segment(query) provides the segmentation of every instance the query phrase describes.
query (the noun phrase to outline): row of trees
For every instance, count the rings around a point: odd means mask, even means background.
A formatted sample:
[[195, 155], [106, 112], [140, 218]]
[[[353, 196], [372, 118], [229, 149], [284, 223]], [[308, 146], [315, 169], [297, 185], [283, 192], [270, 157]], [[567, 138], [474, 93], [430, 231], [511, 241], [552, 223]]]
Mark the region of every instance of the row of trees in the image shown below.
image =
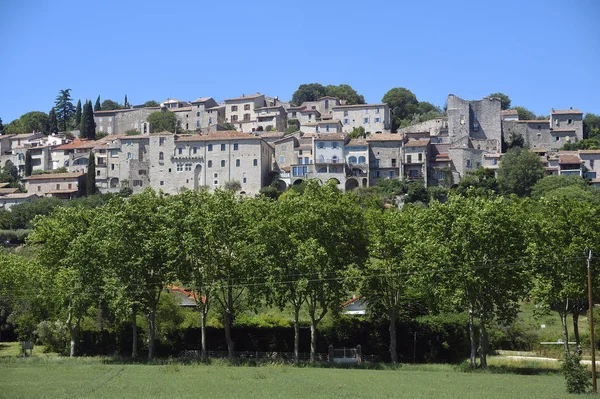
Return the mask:
[[38, 218], [28, 244], [39, 247], [38, 259], [23, 270], [35, 270], [35, 281], [16, 286], [9, 276], [0, 290], [4, 298], [21, 298], [23, 286], [34, 304], [28, 307], [45, 309], [41, 317], [63, 316], [71, 337], [71, 354], [75, 355], [78, 330], [90, 307], [101, 302], [119, 319], [132, 320], [133, 356], [137, 356], [136, 314], [143, 314], [148, 322], [149, 358], [154, 357], [157, 304], [167, 284], [180, 283], [196, 291], [202, 329], [202, 354], [206, 355], [206, 316], [212, 306], [221, 313], [230, 357], [235, 349], [230, 335], [237, 309], [243, 304], [266, 304], [292, 309], [295, 333], [294, 353], [298, 359], [299, 315], [302, 308], [309, 314], [311, 329], [311, 360], [316, 356], [317, 326], [326, 315], [338, 308], [350, 292], [357, 291], [368, 302], [372, 315], [389, 320], [390, 358], [397, 362], [395, 321], [411, 307], [433, 314], [458, 310], [468, 314], [471, 347], [470, 364], [485, 366], [488, 349], [487, 329], [492, 321], [509, 322], [517, 315], [519, 301], [527, 297], [561, 314], [565, 343], [569, 341], [566, 315], [574, 315], [575, 338], [579, 341], [576, 319], [585, 310], [585, 246], [598, 250], [600, 223], [597, 216], [600, 206], [573, 198], [520, 199], [516, 197], [480, 196], [472, 188], [463, 195], [452, 194], [446, 203], [432, 201], [428, 207], [407, 205], [402, 209], [364, 208], [353, 193], [342, 194], [332, 185], [320, 186], [311, 180], [302, 193], [290, 191], [275, 201], [264, 197], [239, 199], [231, 192], [218, 190], [214, 193], [189, 191], [176, 196], [164, 196], [149, 190], [126, 200], [114, 197], [107, 204], [91, 209], [78, 207], [58, 208], [48, 217]]

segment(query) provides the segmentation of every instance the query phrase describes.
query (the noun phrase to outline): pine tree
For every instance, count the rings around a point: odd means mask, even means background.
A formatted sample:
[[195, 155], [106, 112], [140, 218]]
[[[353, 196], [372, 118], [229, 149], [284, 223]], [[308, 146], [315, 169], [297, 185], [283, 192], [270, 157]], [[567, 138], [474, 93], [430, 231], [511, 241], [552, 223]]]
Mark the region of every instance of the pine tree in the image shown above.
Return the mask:
[[124, 104], [124, 108], [129, 108], [129, 104], [128, 102], [127, 95], [125, 95]]
[[[95, 165], [95, 156], [92, 151], [89, 156], [87, 173], [86, 192], [88, 196], [92, 195], [96, 193], [96, 176]], [[90, 109], [91, 107], [91, 101], [90, 103]]]
[[30, 151], [26, 151], [25, 162], [25, 176], [31, 176], [32, 172], [32, 160]]
[[75, 117], [75, 127], [78, 128], [79, 128], [81, 122], [82, 110], [81, 102], [82, 101], [78, 100], [76, 108]]
[[94, 112], [99, 111], [101, 111], [101, 108], [100, 95], [98, 96], [93, 109]]
[[49, 117], [48, 130], [49, 134], [57, 133], [58, 131], [57, 120], [55, 110], [53, 107], [49, 113]]
[[67, 127], [74, 116], [75, 112], [75, 107], [72, 103], [72, 101], [70, 93], [71, 89], [63, 89], [65, 90], [60, 90], [59, 94], [56, 98], [55, 102], [55, 106], [56, 118], [58, 122], [58, 128], [62, 131], [66, 131]]
[[3, 133], [3, 125], [1, 117], [0, 120], [0, 134]]

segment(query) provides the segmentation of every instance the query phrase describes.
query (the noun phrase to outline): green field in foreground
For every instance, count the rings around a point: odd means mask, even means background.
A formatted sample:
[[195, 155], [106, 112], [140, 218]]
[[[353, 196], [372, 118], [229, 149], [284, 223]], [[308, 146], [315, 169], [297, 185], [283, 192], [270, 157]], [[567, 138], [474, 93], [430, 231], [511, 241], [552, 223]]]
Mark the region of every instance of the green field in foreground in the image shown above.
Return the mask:
[[97, 358], [85, 358], [73, 359], [54, 357], [43, 357], [22, 359], [4, 357], [0, 359], [0, 397], [5, 398], [226, 398], [389, 398], [393, 397], [414, 398], [566, 398], [564, 378], [559, 374], [520, 375], [509, 373], [473, 372], [462, 372], [452, 365], [405, 365], [397, 369], [376, 370], [299, 367], [277, 364], [257, 366], [229, 366], [222, 363], [209, 365], [197, 364], [130, 364], [106, 363]]

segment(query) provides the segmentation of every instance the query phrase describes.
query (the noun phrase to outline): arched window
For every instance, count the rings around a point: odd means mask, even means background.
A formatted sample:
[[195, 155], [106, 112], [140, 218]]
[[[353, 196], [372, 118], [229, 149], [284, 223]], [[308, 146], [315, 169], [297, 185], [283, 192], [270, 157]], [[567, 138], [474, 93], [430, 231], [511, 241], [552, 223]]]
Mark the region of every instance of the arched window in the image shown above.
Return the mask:
[[352, 165], [357, 163], [357, 158], [354, 156], [350, 156], [348, 162], [349, 160], [349, 164]]
[[164, 154], [163, 152], [159, 152], [159, 160], [162, 160], [160, 161], [164, 160]]
[[338, 158], [335, 154], [332, 158], [332, 162], [335, 163], [339, 162], [338, 161]]
[[358, 159], [358, 164], [366, 164], [366, 158], [364, 156], [360, 156]]

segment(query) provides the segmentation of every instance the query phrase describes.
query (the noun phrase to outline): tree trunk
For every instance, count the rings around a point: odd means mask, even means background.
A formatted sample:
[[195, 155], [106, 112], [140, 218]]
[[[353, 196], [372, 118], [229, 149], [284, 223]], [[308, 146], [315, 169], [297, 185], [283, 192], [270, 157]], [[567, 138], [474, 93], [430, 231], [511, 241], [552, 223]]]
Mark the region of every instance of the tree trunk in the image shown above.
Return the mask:
[[234, 357], [234, 343], [231, 337], [231, 326], [232, 320], [230, 312], [226, 309], [224, 312], [224, 325], [226, 341], [227, 342], [228, 354], [229, 359], [233, 359]]
[[71, 307], [69, 307], [68, 313], [67, 324], [66, 322], [69, 333], [70, 339], [70, 357], [75, 357], [76, 350], [77, 336], [78, 331], [80, 323], [80, 318], [79, 316], [74, 326], [73, 324], [73, 311]]
[[576, 353], [577, 355], [581, 355], [582, 351], [579, 333], [578, 321], [579, 315], [578, 309], [574, 310], [573, 310], [572, 314], [573, 322], [573, 331], [576, 343]]
[[569, 342], [568, 330], [567, 321], [567, 312], [565, 311], [560, 311], [559, 314], [560, 314], [561, 322], [563, 330], [563, 335], [564, 343], [565, 355], [566, 357], [570, 357], [570, 351], [568, 342]]
[[152, 310], [146, 315], [147, 317], [149, 331], [149, 335], [148, 356], [148, 360], [152, 360], [154, 355], [155, 345], [155, 310]]
[[316, 338], [317, 330], [316, 331], [317, 322], [313, 319], [315, 318], [311, 318], [311, 343], [310, 358], [310, 362], [313, 363], [316, 361], [317, 341], [317, 336]]
[[297, 306], [294, 310], [294, 361], [295, 363], [299, 363], [299, 342], [300, 338], [299, 321], [299, 312], [300, 310]]
[[397, 363], [397, 349], [396, 326], [396, 313], [393, 311], [389, 311], [388, 314], [390, 322], [389, 327], [390, 340], [390, 344], [389, 348], [391, 357], [391, 362], [395, 364]]
[[137, 313], [135, 309], [133, 309], [132, 312], [131, 316], [132, 320], [132, 354], [132, 358], [136, 358], [137, 356], [137, 340], [138, 336], [137, 331]]
[[201, 310], [201, 359], [205, 360], [207, 356], [206, 343], [206, 323], [207, 311], [206, 306], [203, 306]]
[[483, 313], [484, 312], [480, 312], [479, 323], [480, 330], [479, 345], [480, 367], [484, 368], [487, 367], [487, 362], [488, 340], [487, 331], [485, 325], [485, 317]]
[[470, 366], [475, 369], [476, 366], [476, 361], [477, 349], [475, 336], [474, 323], [474, 317], [472, 305], [469, 309], [469, 317], [468, 321], [469, 327], [469, 336], [471, 348], [470, 359]]

